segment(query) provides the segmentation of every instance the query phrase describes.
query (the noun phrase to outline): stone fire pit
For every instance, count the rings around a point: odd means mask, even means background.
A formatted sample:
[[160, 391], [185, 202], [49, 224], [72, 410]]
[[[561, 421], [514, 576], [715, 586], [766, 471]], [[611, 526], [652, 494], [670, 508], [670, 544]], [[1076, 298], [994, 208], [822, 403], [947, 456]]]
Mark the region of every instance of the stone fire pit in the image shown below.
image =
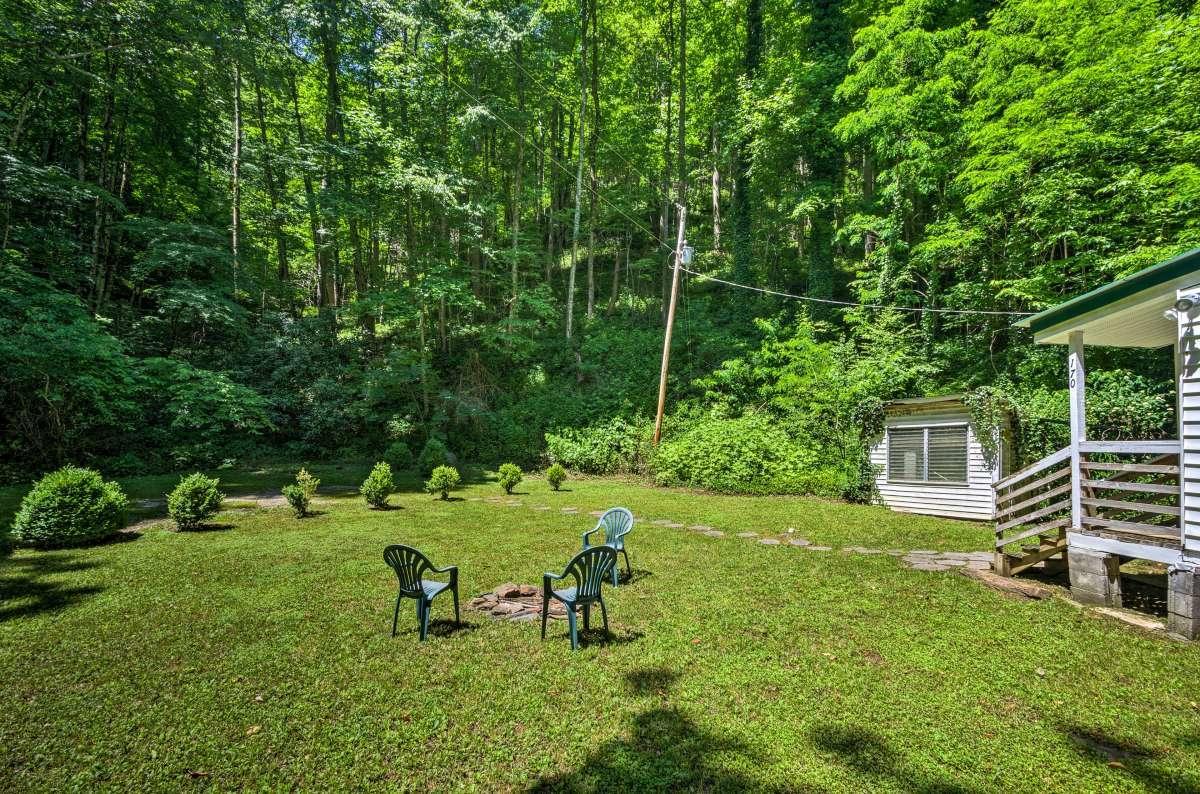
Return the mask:
[[[504, 583], [492, 591], [475, 597], [468, 603], [468, 607], [485, 613], [494, 618], [524, 622], [540, 620], [542, 607], [540, 588], [533, 585], [525, 584]], [[552, 599], [548, 611], [549, 618], [561, 620], [566, 618], [566, 610], [562, 603]]]

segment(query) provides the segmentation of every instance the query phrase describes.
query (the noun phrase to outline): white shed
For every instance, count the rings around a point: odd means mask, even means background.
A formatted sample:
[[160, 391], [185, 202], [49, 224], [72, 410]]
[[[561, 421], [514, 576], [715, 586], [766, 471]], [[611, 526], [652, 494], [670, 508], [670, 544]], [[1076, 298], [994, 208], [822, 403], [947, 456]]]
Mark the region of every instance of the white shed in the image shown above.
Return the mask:
[[994, 484], [1007, 473], [1010, 451], [1008, 447], [1009, 427], [994, 428], [1000, 441], [994, 459], [989, 463], [961, 394], [892, 401], [885, 406], [884, 432], [871, 448], [871, 462], [877, 471], [876, 487], [883, 504], [896, 511], [987, 521], [995, 517]]

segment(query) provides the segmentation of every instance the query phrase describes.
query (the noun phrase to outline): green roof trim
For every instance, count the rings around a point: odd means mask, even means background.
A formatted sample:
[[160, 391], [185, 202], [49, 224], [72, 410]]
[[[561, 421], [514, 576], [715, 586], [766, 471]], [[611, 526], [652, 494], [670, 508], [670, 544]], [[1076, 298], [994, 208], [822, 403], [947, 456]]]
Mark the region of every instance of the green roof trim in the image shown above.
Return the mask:
[[1146, 290], [1171, 282], [1192, 272], [1200, 272], [1200, 246], [1074, 298], [1030, 317], [1024, 318], [1015, 323], [1016, 327], [1028, 328], [1035, 333], [1054, 327]]

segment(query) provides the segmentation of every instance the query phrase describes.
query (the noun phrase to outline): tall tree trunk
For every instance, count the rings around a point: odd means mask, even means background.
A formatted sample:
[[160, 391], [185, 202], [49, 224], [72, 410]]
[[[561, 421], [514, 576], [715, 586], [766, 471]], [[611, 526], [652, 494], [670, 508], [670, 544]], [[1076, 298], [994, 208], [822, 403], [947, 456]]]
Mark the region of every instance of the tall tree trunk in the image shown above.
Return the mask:
[[571, 259], [568, 281], [566, 313], [566, 338], [572, 338], [573, 322], [573, 310], [578, 254], [578, 243], [581, 215], [581, 198], [585, 152], [583, 136], [587, 107], [588, 84], [586, 66], [587, 40], [587, 0], [580, 0], [580, 50], [578, 70], [578, 76], [580, 88], [580, 101], [577, 168], [576, 177]]
[[680, 0], [679, 55], [679, 80], [680, 86], [679, 99], [677, 156], [678, 162], [678, 174], [677, 201], [680, 206], [687, 207], [687, 179], [688, 173], [686, 157], [686, 131], [687, 109], [686, 105], [687, 91], [687, 58], [686, 54], [687, 36], [687, 11], [686, 0]]
[[711, 134], [712, 173], [711, 184], [712, 214], [712, 237], [713, 251], [719, 253], [721, 250], [721, 226], [720, 193], [719, 147], [717, 124], [715, 120], [712, 125]]
[[[812, 0], [809, 52], [826, 65], [821, 86], [816, 98], [820, 131], [809, 143], [813, 150], [811, 158], [811, 178], [817, 201], [811, 220], [807, 293], [812, 297], [829, 298], [833, 295], [833, 245], [835, 214], [834, 197], [840, 192], [844, 169], [844, 155], [832, 129], [837, 113], [834, 103], [834, 91], [845, 71], [846, 57], [850, 43], [850, 35], [841, 0]], [[813, 312], [816, 317], [828, 319], [833, 316], [827, 308], [819, 308]]]
[[277, 271], [279, 280], [286, 283], [290, 277], [290, 271], [286, 238], [283, 232], [279, 214], [279, 193], [273, 169], [273, 159], [266, 128], [264, 103], [259, 76], [256, 68], [254, 75], [254, 87], [260, 144], [262, 148], [262, 159], [264, 179], [271, 208], [271, 228], [276, 241], [277, 263]]
[[[309, 168], [305, 164], [301, 169], [314, 256], [314, 264], [317, 282], [317, 302], [320, 303], [320, 295], [323, 275], [329, 268], [328, 261], [328, 251], [322, 238], [319, 209], [312, 178]], [[289, 70], [288, 82], [292, 103], [299, 147], [303, 151], [307, 150], [307, 136], [299, 103], [295, 74]]]
[[322, 271], [320, 279], [320, 305], [322, 309], [329, 309], [339, 304], [337, 271], [339, 258], [338, 242], [336, 230], [339, 222], [331, 207], [329, 193], [336, 190], [338, 172], [336, 150], [340, 139], [341, 113], [340, 90], [338, 81], [339, 61], [338, 50], [340, 9], [336, 0], [326, 0], [321, 5], [320, 36], [326, 81], [324, 136], [325, 140], [324, 169], [322, 177], [320, 204], [323, 236], [328, 236], [331, 255], [326, 259], [329, 266]]
[[597, 152], [601, 121], [601, 111], [599, 93], [599, 77], [598, 62], [599, 46], [598, 19], [596, 0], [590, 0], [591, 46], [591, 64], [590, 85], [592, 97], [593, 122], [589, 138], [589, 167], [591, 192], [589, 204], [589, 246], [587, 266], [587, 318], [592, 319], [595, 313], [596, 288], [595, 283], [595, 260], [597, 213], [597, 204], [599, 189], [597, 166]]
[[522, 52], [521, 44], [518, 40], [515, 46], [516, 63], [518, 67], [515, 75], [518, 103], [519, 131], [517, 135], [512, 196], [511, 225], [512, 237], [511, 260], [511, 293], [507, 327], [509, 335], [513, 333], [518, 304], [519, 278], [519, 268], [518, 264], [521, 214], [521, 201], [523, 177], [524, 144], [525, 138], [523, 75], [521, 66]]
[[[739, 140], [734, 150], [733, 251], [735, 280], [744, 282], [751, 279], [753, 250], [753, 210], [749, 180], [751, 139]], [[762, 0], [747, 0], [745, 21], [746, 35], [744, 66], [744, 78], [752, 96], [760, 62], [763, 43], [763, 26]], [[742, 108], [743, 114], [749, 113], [750, 108]]]
[[240, 177], [242, 138], [241, 99], [241, 81], [240, 68], [235, 54], [232, 66], [233, 98], [232, 111], [231, 178], [231, 224], [230, 231], [231, 257], [233, 272], [232, 286], [234, 295], [236, 296], [240, 262], [239, 240], [241, 203], [241, 182]]
[[[673, 118], [672, 114], [674, 93], [673, 66], [675, 49], [674, 8], [674, 0], [668, 0], [668, 9], [664, 34], [668, 51], [665, 100], [665, 120], [663, 134], [663, 167], [661, 191], [661, 209], [659, 227], [659, 239], [664, 242], [670, 239], [671, 202], [672, 190], [671, 182], [674, 169], [672, 158], [672, 141], [674, 134]], [[665, 322], [668, 310], [669, 293], [671, 278], [671, 267], [665, 263], [660, 274], [661, 301], [660, 306], [661, 320]]]

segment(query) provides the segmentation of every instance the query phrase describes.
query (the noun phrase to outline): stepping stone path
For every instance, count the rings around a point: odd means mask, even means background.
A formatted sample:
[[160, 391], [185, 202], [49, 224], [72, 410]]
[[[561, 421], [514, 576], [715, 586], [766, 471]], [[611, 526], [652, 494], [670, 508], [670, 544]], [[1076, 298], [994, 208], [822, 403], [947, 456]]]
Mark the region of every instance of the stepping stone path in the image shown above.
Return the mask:
[[[492, 591], [472, 598], [467, 604], [468, 608], [483, 612], [493, 618], [521, 622], [532, 622], [540, 619], [542, 608], [540, 591], [535, 585], [504, 583]], [[558, 620], [565, 619], [566, 615], [565, 605], [552, 599], [548, 612], [549, 617]]]
[[962, 568], [975, 571], [986, 571], [991, 569], [992, 561], [992, 553], [984, 551], [972, 552], [938, 552], [922, 550], [908, 552], [901, 559], [902, 564], [914, 570], [933, 571], [946, 571], [957, 568]]
[[[858, 546], [844, 546], [839, 550], [846, 555], [887, 555], [898, 558], [904, 566], [914, 570], [941, 572], [960, 570], [973, 576], [991, 571], [992, 553], [983, 551], [962, 552], [929, 550], [881, 549]], [[533, 586], [507, 583], [493, 591], [476, 597], [468, 605], [495, 617], [516, 620], [536, 620], [540, 615], [540, 592]], [[738, 538], [751, 539], [764, 546], [789, 546], [816, 552], [832, 552], [833, 546], [813, 544], [810, 540], [796, 535], [796, 527], [788, 527], [775, 536], [761, 537], [759, 532], [749, 531], [736, 533]], [[688, 525], [665, 518], [650, 520], [637, 515], [634, 521], [672, 529], [686, 529], [713, 539], [726, 537], [726, 532], [705, 524]], [[517, 507], [525, 506], [520, 500], [504, 500], [499, 497], [470, 497], [469, 501]], [[549, 614], [556, 619], [565, 617], [560, 604], [553, 602]], [[563, 515], [580, 515], [580, 507], [559, 507]], [[279, 499], [273, 492], [248, 498], [254, 500]], [[555, 509], [546, 505], [528, 505], [529, 510], [548, 511]], [[604, 510], [591, 510], [586, 515], [596, 518], [603, 516]], [[162, 500], [143, 500], [148, 503], [154, 501], [161, 505]]]

